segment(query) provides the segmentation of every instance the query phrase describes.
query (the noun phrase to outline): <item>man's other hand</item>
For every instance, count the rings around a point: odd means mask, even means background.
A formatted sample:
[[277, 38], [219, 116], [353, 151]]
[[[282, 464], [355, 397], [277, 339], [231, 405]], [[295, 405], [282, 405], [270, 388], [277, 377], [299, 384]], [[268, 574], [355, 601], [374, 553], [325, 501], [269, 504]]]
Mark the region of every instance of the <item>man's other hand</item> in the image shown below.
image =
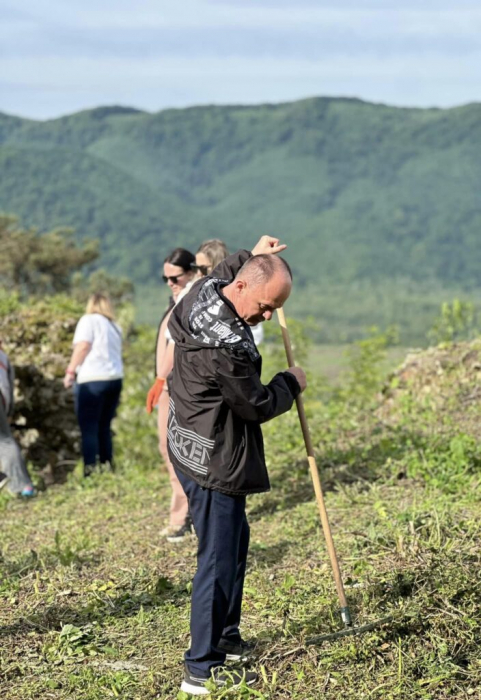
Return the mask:
[[306, 374], [300, 367], [294, 366], [295, 367], [290, 367], [287, 371], [294, 375], [299, 384], [301, 388], [301, 393], [306, 389], [307, 383]]
[[287, 245], [279, 243], [279, 239], [267, 235], [263, 235], [260, 239], [252, 251], [252, 255], [269, 254], [275, 254], [280, 252], [286, 249]]

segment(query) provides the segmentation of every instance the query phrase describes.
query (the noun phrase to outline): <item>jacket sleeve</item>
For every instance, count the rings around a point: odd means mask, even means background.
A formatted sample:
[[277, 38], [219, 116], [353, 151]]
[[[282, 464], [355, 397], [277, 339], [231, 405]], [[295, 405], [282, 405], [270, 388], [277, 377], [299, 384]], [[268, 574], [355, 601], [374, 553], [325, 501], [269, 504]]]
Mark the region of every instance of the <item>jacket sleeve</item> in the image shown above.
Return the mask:
[[238, 354], [221, 351], [215, 357], [216, 376], [223, 398], [235, 414], [247, 421], [263, 423], [272, 419], [290, 410], [295, 399], [300, 392], [300, 386], [292, 373], [284, 372], [277, 373], [267, 385], [263, 385], [254, 365], [244, 353]]
[[240, 250], [235, 253], [227, 257], [216, 266], [209, 276], [209, 277], [232, 280], [242, 266], [252, 255], [250, 251], [244, 250]]

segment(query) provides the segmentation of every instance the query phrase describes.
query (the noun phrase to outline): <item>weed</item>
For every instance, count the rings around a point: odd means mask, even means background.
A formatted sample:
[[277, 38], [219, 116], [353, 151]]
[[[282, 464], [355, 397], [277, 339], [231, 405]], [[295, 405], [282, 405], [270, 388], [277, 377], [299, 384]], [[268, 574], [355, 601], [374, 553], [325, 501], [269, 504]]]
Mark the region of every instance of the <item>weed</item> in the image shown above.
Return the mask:
[[95, 625], [86, 625], [82, 628], [69, 624], [64, 624], [59, 633], [54, 633], [55, 637], [53, 641], [45, 645], [43, 651], [47, 660], [52, 663], [57, 664], [65, 663], [86, 657], [95, 656], [99, 653], [99, 646], [96, 640], [96, 634]]

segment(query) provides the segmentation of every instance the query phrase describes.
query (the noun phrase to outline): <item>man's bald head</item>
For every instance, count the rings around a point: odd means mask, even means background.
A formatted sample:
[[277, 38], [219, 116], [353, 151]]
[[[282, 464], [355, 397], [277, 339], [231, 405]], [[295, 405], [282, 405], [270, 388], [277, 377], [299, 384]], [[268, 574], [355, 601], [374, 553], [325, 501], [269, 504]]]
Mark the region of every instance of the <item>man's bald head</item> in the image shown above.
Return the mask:
[[264, 284], [276, 274], [288, 275], [291, 282], [293, 277], [291, 269], [287, 262], [282, 258], [271, 254], [261, 254], [249, 258], [244, 264], [238, 272], [235, 279], [248, 279], [253, 286], [257, 284]]
[[283, 259], [272, 254], [261, 254], [250, 258], [239, 271], [231, 284], [224, 288], [224, 294], [233, 304], [239, 316], [249, 325], [255, 325], [266, 320], [270, 320], [275, 309], [282, 307], [291, 292], [292, 284], [292, 273], [288, 264]]

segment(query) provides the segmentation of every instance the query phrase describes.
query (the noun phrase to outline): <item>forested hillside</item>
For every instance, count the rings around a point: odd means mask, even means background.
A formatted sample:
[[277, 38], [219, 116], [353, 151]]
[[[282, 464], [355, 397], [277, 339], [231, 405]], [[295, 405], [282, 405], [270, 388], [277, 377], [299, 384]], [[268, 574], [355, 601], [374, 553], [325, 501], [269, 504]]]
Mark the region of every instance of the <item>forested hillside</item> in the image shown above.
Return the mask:
[[202, 107], [149, 114], [126, 108], [101, 108], [41, 123], [0, 114], [0, 210], [20, 215], [23, 224], [51, 228], [56, 225], [73, 225], [79, 237], [99, 237], [103, 254], [102, 265], [132, 277], [139, 286], [145, 317], [149, 299], [157, 298], [159, 269], [166, 252], [175, 245], [195, 246], [205, 237], [220, 236], [232, 247], [252, 244], [262, 232], [279, 235], [290, 244], [288, 255], [299, 284], [290, 308], [297, 313], [313, 313], [321, 324], [323, 339], [351, 338], [370, 324], [399, 323], [407, 341], [420, 341], [440, 302], [459, 294], [475, 298], [481, 271], [481, 248], [478, 244], [481, 225], [481, 105], [474, 104], [450, 110], [400, 109], [353, 100], [321, 98], [271, 106], [233, 107]]

